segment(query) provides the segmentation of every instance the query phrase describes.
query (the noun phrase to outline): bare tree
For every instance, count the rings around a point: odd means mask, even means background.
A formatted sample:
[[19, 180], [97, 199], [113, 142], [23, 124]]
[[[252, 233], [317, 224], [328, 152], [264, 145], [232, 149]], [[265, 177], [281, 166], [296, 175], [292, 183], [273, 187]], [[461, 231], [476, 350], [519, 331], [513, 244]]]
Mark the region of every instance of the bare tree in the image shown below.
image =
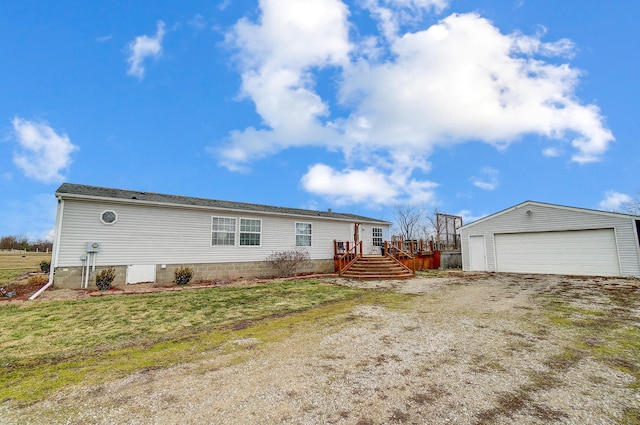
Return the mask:
[[398, 228], [397, 230], [399, 234], [404, 240], [427, 239], [433, 234], [435, 219], [435, 214], [429, 214], [422, 208], [415, 206], [396, 206], [395, 209], [396, 210], [395, 223]]
[[639, 196], [626, 203], [622, 205], [621, 210], [621, 212], [632, 215], [640, 216], [640, 196]]
[[435, 208], [432, 213], [416, 206], [396, 206], [396, 218], [394, 227], [392, 230], [393, 234], [399, 236], [404, 240], [430, 240], [436, 242], [439, 250], [455, 250], [460, 248], [460, 238], [458, 229], [462, 224], [462, 217], [441, 213]]

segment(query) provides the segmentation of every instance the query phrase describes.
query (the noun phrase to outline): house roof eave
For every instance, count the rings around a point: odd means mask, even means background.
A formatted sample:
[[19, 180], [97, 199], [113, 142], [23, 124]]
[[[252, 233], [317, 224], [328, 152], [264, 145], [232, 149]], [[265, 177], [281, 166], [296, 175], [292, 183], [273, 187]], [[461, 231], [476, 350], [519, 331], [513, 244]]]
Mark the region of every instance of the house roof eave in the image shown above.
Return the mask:
[[58, 199], [73, 199], [144, 205], [221, 211], [295, 217], [315, 218], [338, 221], [343, 221], [385, 225], [391, 225], [391, 222], [352, 214], [271, 206], [230, 201], [222, 201], [176, 195], [167, 195], [155, 193], [134, 191], [64, 183], [58, 189], [55, 194]]

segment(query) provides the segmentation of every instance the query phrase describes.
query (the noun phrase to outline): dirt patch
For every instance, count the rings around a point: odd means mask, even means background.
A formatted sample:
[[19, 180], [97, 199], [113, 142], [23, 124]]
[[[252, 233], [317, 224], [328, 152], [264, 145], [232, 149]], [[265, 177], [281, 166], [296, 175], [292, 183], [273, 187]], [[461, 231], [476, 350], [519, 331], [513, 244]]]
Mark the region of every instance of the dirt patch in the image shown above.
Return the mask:
[[[49, 288], [42, 293], [36, 300], [79, 300], [97, 296], [131, 295], [138, 294], [144, 294], [169, 291], [188, 290], [195, 290], [205, 288], [232, 286], [241, 286], [254, 285], [261, 282], [257, 280], [240, 279], [231, 281], [197, 281], [183, 286], [172, 283], [164, 284], [150, 283], [143, 283], [132, 285], [128, 285], [124, 288], [114, 287], [108, 290], [102, 291], [95, 289], [61, 289]], [[9, 293], [13, 293], [11, 297], [4, 297], [0, 296], [0, 306], [4, 302], [20, 302], [28, 300], [31, 296], [45, 285], [38, 283], [34, 284], [28, 283], [28, 276], [26, 276], [2, 287]]]
[[[130, 295], [177, 291], [219, 287], [239, 287], [263, 284], [271, 281], [274, 279], [250, 278], [240, 278], [227, 280], [195, 280], [186, 285], [178, 285], [174, 283], [160, 283], [148, 282], [129, 285], [122, 287], [114, 287], [105, 291], [100, 291], [96, 289], [56, 289], [52, 287], [47, 289], [39, 296], [37, 300], [79, 300], [97, 296]], [[20, 302], [25, 301], [37, 291], [42, 288], [43, 284], [28, 284], [28, 279], [33, 273], [19, 277], [16, 281], [2, 287], [8, 292], [14, 292], [11, 297], [0, 297], [0, 306], [4, 302]], [[296, 280], [301, 279], [324, 278], [331, 279], [337, 275], [331, 274], [316, 275], [313, 274], [277, 280]]]
[[623, 353], [600, 357], [594, 347], [603, 346], [615, 324], [635, 329], [640, 325], [639, 281], [624, 279], [590, 279], [570, 277], [459, 273], [436, 278], [420, 278], [398, 281], [358, 282], [332, 278], [335, 283], [407, 294], [401, 305], [358, 305], [351, 311], [319, 324], [292, 329], [291, 335], [278, 342], [262, 340], [256, 335], [246, 335], [212, 351], [209, 359], [166, 369], [150, 369], [101, 385], [69, 388], [42, 402], [18, 410], [0, 410], [0, 423], [41, 424], [83, 423], [102, 424], [164, 424], [189, 423], [236, 424], [404, 424], [528, 424], [569, 423], [576, 424], [635, 423], [640, 407], [637, 383], [638, 359], [625, 357]]
[[27, 278], [31, 275], [26, 275], [15, 282], [2, 286], [3, 292], [0, 289], [0, 303], [9, 302], [19, 302], [27, 300], [32, 295], [45, 285], [41, 283], [29, 283]]

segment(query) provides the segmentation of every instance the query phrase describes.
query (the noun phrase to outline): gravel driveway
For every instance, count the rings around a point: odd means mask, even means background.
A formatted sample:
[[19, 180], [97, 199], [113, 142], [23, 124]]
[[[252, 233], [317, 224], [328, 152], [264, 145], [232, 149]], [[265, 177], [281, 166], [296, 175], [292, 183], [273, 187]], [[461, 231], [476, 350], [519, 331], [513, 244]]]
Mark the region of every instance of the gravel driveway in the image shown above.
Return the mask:
[[396, 306], [364, 305], [313, 326], [293, 328], [290, 335], [275, 343], [252, 338], [237, 339], [220, 348], [205, 362], [143, 372], [98, 386], [69, 389], [50, 399], [16, 411], [0, 411], [0, 423], [33, 424], [444, 424], [601, 424], [636, 423], [640, 409], [639, 386], [631, 372], [640, 370], [639, 359], [625, 366], [594, 354], [607, 343], [607, 335], [589, 327], [569, 326], [549, 313], [549, 305], [567, 305], [570, 314], [592, 314], [603, 320], [612, 317], [637, 331], [640, 325], [639, 280], [496, 274], [471, 274], [458, 272], [435, 278], [419, 277], [404, 281], [349, 282], [335, 279], [335, 283], [410, 294], [410, 300]]

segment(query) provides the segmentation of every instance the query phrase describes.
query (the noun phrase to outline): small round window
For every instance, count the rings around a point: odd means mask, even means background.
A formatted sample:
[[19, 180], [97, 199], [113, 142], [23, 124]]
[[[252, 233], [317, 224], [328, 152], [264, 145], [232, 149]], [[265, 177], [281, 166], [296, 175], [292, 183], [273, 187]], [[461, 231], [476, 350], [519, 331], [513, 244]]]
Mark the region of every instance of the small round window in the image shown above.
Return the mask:
[[116, 222], [117, 220], [117, 215], [114, 211], [108, 210], [102, 213], [100, 219], [101, 217], [101, 221], [105, 224], [112, 224]]

